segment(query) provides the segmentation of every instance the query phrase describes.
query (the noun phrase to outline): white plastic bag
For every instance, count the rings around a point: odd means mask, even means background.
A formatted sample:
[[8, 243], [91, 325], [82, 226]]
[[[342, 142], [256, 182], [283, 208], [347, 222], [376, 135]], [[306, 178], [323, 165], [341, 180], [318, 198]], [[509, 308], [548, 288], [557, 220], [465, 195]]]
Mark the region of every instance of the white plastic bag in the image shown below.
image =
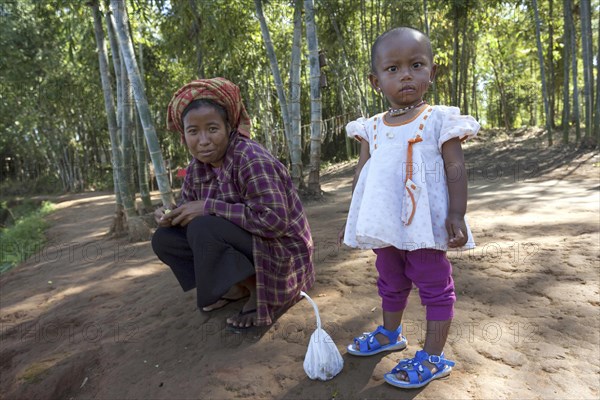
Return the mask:
[[312, 305], [315, 311], [317, 324], [317, 328], [311, 336], [303, 365], [306, 373], [310, 379], [318, 379], [324, 381], [331, 379], [337, 375], [343, 369], [343, 360], [339, 351], [331, 338], [321, 327], [321, 322], [317, 305], [314, 302], [304, 291], [300, 294], [305, 297]]

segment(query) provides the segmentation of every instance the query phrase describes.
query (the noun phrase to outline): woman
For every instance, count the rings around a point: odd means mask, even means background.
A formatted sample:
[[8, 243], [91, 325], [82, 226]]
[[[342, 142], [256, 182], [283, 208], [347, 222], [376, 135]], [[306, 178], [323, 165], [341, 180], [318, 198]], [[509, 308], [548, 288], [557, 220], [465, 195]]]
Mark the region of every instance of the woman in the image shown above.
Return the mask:
[[312, 259], [312, 240], [306, 216], [286, 168], [263, 147], [249, 138], [250, 119], [245, 109], [237, 86], [224, 78], [195, 80], [180, 88], [174, 95], [168, 107], [167, 128], [179, 132], [193, 158], [187, 168], [179, 204], [171, 210], [161, 207], [154, 214], [159, 227], [152, 238], [152, 246], [158, 257], [170, 266], [184, 291], [196, 288], [198, 307], [207, 311], [221, 307], [229, 301], [249, 295], [240, 312], [226, 320], [228, 324], [237, 328], [270, 325], [278, 314], [299, 300], [301, 291], [305, 291], [311, 287], [315, 280]]

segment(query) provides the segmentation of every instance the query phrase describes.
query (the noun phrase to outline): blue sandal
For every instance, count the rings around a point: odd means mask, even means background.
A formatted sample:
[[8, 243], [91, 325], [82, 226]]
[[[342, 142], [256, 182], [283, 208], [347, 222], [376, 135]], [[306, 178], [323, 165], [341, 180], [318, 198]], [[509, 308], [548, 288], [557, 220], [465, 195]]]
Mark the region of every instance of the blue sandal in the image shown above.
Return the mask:
[[[394, 331], [390, 331], [379, 325], [376, 330], [372, 332], [363, 334], [362, 336], [354, 338], [354, 342], [347, 346], [347, 353], [357, 356], [369, 356], [386, 351], [397, 351], [405, 349], [407, 346], [407, 339], [401, 335], [402, 331], [402, 327], [400, 326]], [[375, 336], [378, 332], [384, 335], [389, 339], [389, 344], [381, 345]]]
[[[397, 366], [389, 373], [384, 375], [385, 381], [394, 386], [407, 389], [419, 388], [425, 386], [433, 380], [449, 375], [455, 362], [445, 359], [443, 352], [440, 356], [434, 355], [430, 355], [422, 349], [416, 352], [415, 358], [401, 360]], [[422, 364], [424, 360], [432, 364], [437, 368], [436, 372], [432, 374], [430, 369], [426, 366]], [[395, 375], [401, 371], [405, 372], [409, 381], [399, 380]]]

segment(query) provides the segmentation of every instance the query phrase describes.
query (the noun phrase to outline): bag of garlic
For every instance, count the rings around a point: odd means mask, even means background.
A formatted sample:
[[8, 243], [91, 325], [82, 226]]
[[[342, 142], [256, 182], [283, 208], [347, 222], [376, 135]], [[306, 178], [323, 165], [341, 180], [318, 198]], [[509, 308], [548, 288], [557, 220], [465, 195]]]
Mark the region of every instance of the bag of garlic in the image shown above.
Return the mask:
[[317, 322], [317, 328], [311, 336], [303, 365], [306, 373], [310, 379], [316, 379], [324, 381], [331, 379], [337, 375], [343, 369], [343, 360], [339, 351], [330, 336], [322, 329], [320, 317], [318, 308], [316, 304], [304, 291], [300, 294], [305, 297], [314, 308]]

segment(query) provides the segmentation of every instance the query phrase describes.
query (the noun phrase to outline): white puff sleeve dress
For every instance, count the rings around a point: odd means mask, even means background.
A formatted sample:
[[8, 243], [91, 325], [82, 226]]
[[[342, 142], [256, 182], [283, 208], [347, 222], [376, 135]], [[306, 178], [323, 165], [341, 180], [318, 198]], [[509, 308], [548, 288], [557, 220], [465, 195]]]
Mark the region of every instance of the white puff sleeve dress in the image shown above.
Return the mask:
[[[391, 125], [384, 121], [385, 112], [367, 119], [361, 118], [348, 124], [346, 128], [349, 137], [368, 141], [371, 157], [364, 165], [354, 190], [346, 224], [344, 243], [349, 246], [365, 249], [372, 249], [392, 246], [404, 250], [413, 250], [424, 248], [447, 250], [448, 236], [445, 225], [449, 205], [447, 180], [457, 177], [446, 176], [441, 149], [445, 142], [456, 137], [464, 140], [477, 134], [480, 126], [472, 116], [460, 115], [459, 108], [444, 106], [426, 106], [413, 119], [398, 125]], [[420, 188], [409, 225], [403, 222], [403, 201], [408, 164], [412, 167], [412, 181]], [[408, 163], [408, 142], [418, 135], [421, 141], [412, 144], [412, 162]], [[467, 223], [468, 242], [462, 249], [473, 248], [475, 244]]]

